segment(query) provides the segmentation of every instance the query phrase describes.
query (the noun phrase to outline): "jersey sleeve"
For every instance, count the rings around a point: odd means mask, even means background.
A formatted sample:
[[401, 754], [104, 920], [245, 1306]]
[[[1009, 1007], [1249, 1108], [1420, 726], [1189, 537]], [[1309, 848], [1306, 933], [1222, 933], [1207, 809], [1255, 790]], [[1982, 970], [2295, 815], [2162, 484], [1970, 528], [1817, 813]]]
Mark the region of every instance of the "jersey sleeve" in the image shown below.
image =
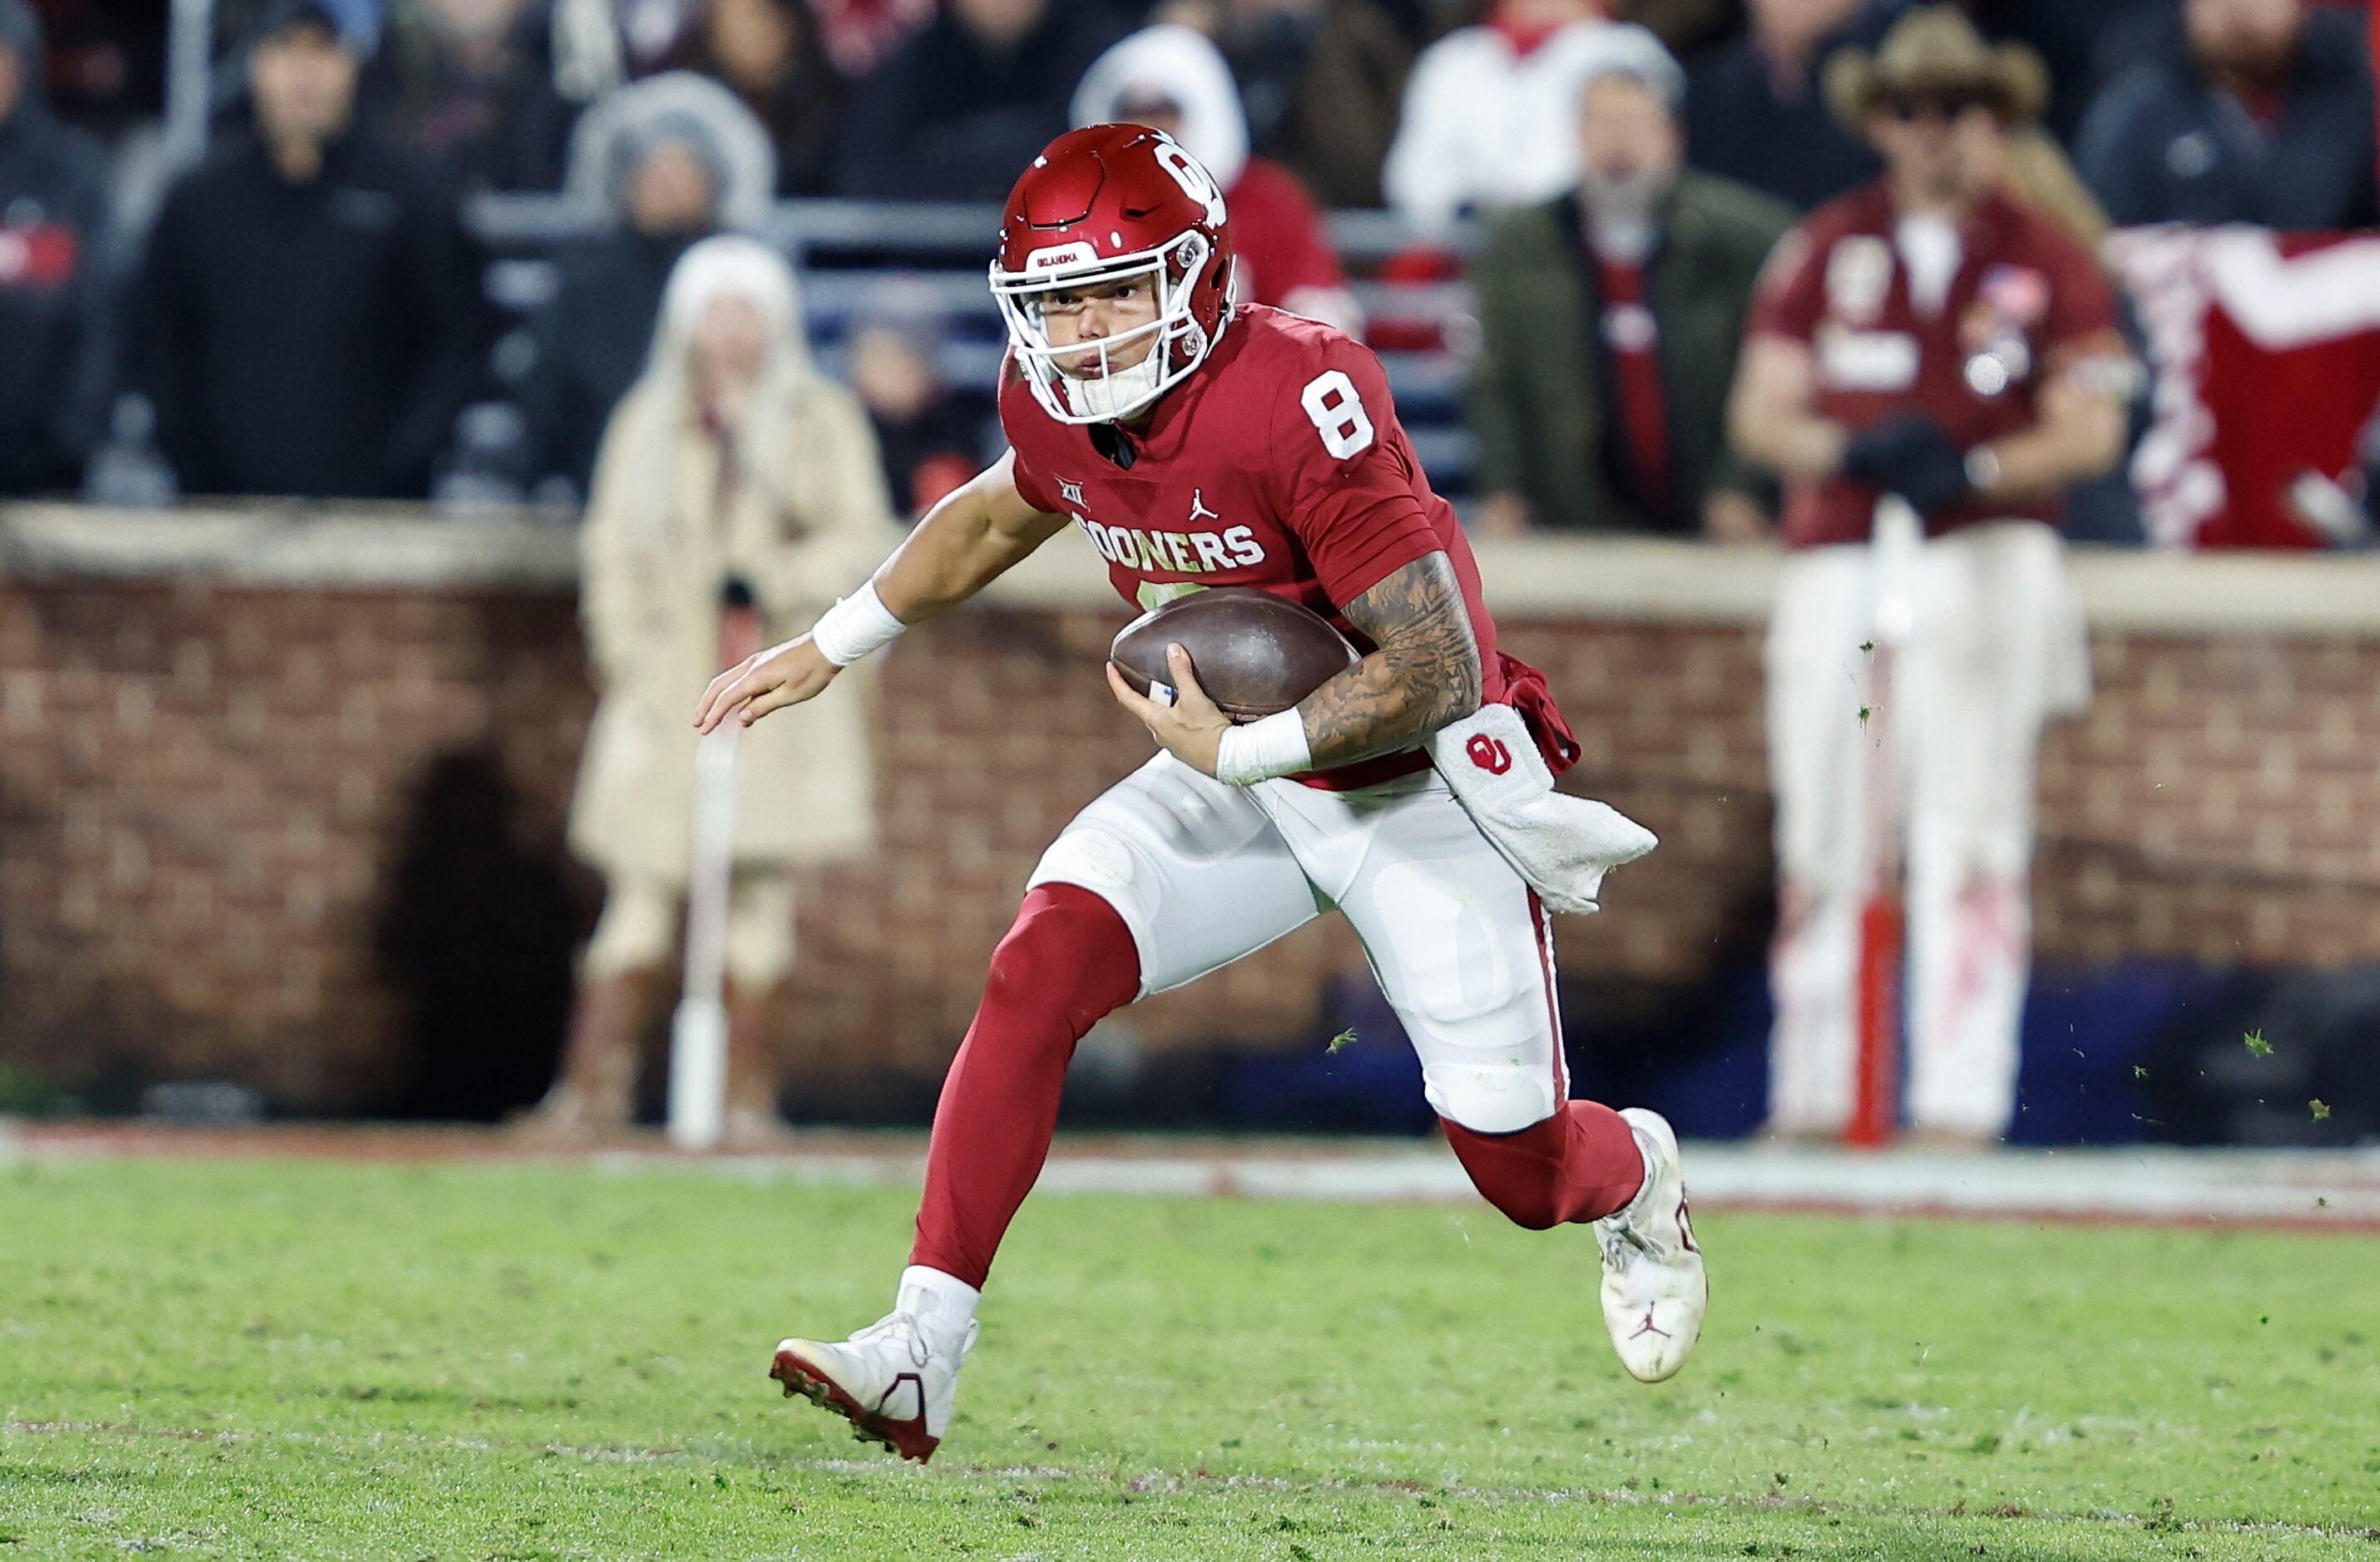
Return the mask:
[[1293, 372], [1274, 412], [1272, 443], [1281, 458], [1287, 527], [1304, 545], [1317, 575], [1333, 602], [1343, 607], [1398, 569], [1446, 546], [1429, 519], [1423, 479], [1397, 418], [1384, 372], [1372, 352], [1335, 333]]
[[2092, 256], [2078, 245], [2057, 243], [2049, 266], [2051, 297], [2042, 333], [2042, 345], [2053, 357], [2067, 358], [2128, 352], [2119, 330], [2117, 298], [2112, 286]]
[[1771, 334], [1806, 343], [1812, 340], [1823, 312], [1824, 253], [1805, 225], [1790, 230], [1770, 251], [1755, 285], [1746, 329], [1747, 335]]
[[997, 405], [1003, 433], [1013, 451], [1012, 480], [1020, 497], [1031, 507], [1045, 514], [1064, 514], [1057, 500], [1054, 484], [1036, 470], [1029, 454], [1032, 442], [1030, 437], [1019, 437], [1038, 430], [1027, 419], [1043, 416], [1014, 366], [1004, 357], [1002, 367]]

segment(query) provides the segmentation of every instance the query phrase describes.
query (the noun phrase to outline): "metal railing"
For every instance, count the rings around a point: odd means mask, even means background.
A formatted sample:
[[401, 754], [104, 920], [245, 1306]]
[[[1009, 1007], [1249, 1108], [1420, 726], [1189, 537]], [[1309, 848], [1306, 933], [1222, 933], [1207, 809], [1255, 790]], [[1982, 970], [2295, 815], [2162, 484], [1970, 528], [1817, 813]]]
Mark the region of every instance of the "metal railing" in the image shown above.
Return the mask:
[[[951, 383], [990, 389], [996, 378], [1004, 338], [984, 279], [1000, 218], [996, 208], [976, 204], [868, 202], [831, 198], [777, 202], [757, 234], [789, 257], [801, 276], [808, 323], [822, 361], [832, 373], [843, 371], [853, 333], [870, 320], [886, 316], [925, 321], [937, 327], [937, 369]], [[1386, 212], [1336, 212], [1329, 215], [1332, 239], [1352, 273], [1351, 290], [1371, 321], [1395, 324], [1397, 342], [1433, 345], [1385, 346], [1380, 354], [1407, 430], [1431, 479], [1451, 494], [1467, 493], [1475, 444], [1461, 418], [1460, 399], [1469, 370], [1463, 346], [1471, 338], [1476, 297], [1467, 281], [1390, 281], [1366, 274], [1416, 242], [1401, 222]], [[609, 232], [613, 220], [607, 211], [565, 195], [479, 196], [466, 207], [468, 225], [496, 254], [485, 279], [488, 296], [504, 312], [524, 321], [551, 298], [558, 281], [557, 251]], [[516, 362], [526, 345], [516, 340], [512, 350]]]
[[[805, 198], [776, 202], [759, 234], [800, 262], [818, 249], [888, 249], [984, 265], [990, 260], [999, 224], [999, 209], [985, 204], [945, 202], [880, 202], [835, 198]], [[488, 194], [474, 198], [466, 212], [472, 228], [490, 243], [504, 246], [552, 244], [602, 231], [612, 219], [606, 210], [562, 194]], [[1343, 211], [1326, 213], [1331, 242], [1344, 261], [1360, 271], [1415, 247], [1423, 241], [1402, 219], [1388, 212]], [[1474, 243], [1475, 230], [1466, 224], [1436, 247], [1463, 252]]]

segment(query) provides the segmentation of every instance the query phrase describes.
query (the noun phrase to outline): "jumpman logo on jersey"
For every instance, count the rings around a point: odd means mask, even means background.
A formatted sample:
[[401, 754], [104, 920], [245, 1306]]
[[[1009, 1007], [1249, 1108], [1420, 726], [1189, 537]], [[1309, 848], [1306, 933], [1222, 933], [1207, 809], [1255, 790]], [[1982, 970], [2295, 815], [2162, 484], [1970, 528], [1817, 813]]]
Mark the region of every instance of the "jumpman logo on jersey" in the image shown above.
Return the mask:
[[1200, 519], [1220, 519], [1220, 515], [1206, 508], [1203, 503], [1203, 490], [1194, 490], [1193, 505], [1187, 521], [1194, 523]]

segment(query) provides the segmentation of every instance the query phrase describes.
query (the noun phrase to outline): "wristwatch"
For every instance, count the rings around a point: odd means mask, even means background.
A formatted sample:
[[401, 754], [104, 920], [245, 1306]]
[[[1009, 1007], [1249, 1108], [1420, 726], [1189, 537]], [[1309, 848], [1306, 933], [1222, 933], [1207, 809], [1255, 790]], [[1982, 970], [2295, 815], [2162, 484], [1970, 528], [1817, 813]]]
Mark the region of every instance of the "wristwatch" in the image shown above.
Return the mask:
[[1962, 460], [1963, 473], [1968, 486], [1978, 493], [1990, 493], [1999, 485], [2003, 473], [2001, 461], [1989, 445], [1980, 443], [1967, 450]]

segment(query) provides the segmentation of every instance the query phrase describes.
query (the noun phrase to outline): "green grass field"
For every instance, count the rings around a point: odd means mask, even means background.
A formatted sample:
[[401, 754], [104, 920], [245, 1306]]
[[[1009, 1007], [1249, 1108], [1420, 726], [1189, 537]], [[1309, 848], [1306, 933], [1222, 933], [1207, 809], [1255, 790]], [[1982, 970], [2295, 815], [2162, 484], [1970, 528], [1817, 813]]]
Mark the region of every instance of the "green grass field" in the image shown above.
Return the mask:
[[795, 1328], [838, 1334], [880, 1314], [905, 1249], [908, 1194], [765, 1186], [689, 1168], [53, 1159], [0, 1166], [0, 1556], [915, 1558], [1765, 1557], [2301, 1558], [2380, 1556], [2380, 1243], [2360, 1239], [1711, 1215], [1698, 1222], [1716, 1282], [1703, 1348], [1679, 1381], [1647, 1389], [1621, 1375], [1595, 1313], [1593, 1247], [1583, 1233], [1523, 1234], [1487, 1211], [1053, 1196], [1028, 1205], [1002, 1259], [953, 1428], [931, 1469], [898, 1466], [764, 1379], [775, 1338]]

